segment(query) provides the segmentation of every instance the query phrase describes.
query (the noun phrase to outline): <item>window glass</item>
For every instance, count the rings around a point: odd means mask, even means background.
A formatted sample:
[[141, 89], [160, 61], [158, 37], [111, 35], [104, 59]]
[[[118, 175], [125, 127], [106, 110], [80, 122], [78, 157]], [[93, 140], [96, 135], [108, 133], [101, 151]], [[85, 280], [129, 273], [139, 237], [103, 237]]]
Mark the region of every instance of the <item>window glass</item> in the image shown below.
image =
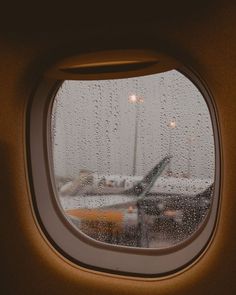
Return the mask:
[[204, 223], [212, 203], [215, 174], [215, 152], [213, 132], [210, 114], [203, 96], [191, 81], [178, 71], [173, 70], [165, 73], [125, 79], [90, 81], [64, 81], [58, 91], [53, 103], [51, 118], [51, 136], [53, 160], [53, 168], [58, 202], [67, 220], [79, 231], [95, 240], [114, 245], [158, 249], [172, 247], [190, 238]]

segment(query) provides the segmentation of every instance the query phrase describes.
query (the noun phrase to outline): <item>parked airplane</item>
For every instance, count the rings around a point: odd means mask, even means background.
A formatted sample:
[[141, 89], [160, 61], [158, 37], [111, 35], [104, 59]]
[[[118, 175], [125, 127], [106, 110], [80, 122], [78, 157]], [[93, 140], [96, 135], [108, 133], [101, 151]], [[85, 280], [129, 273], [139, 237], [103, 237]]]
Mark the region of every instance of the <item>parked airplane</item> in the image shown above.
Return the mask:
[[[104, 242], [141, 247], [149, 247], [149, 236], [155, 234], [156, 228], [148, 230], [147, 227], [153, 227], [153, 225], [158, 223], [159, 228], [165, 228], [164, 232], [172, 230], [172, 241], [169, 234], [170, 245], [177, 242], [176, 237], [176, 230], [181, 231], [182, 240], [186, 234], [190, 235], [206, 216], [211, 204], [211, 199], [213, 191], [213, 184], [198, 194], [189, 191], [187, 195], [174, 193], [160, 192], [150, 192], [155, 183], [171, 160], [171, 156], [166, 156], [158, 163], [139, 181], [134, 183], [130, 189], [111, 187], [106, 188], [99, 186], [100, 182], [94, 186], [92, 181], [91, 172], [84, 175], [84, 177], [70, 182], [63, 186], [58, 195], [65, 213], [77, 228], [92, 237], [96, 239]], [[73, 196], [65, 195], [60, 197], [60, 192], [65, 193], [65, 186], [68, 192], [73, 192]]]

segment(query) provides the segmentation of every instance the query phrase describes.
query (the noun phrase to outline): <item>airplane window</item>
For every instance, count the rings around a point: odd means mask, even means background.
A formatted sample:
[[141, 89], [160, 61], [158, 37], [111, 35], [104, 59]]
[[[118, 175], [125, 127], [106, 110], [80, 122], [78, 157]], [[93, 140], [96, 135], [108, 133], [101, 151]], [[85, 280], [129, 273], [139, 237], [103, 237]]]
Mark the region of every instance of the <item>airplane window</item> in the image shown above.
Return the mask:
[[57, 201], [62, 212], [73, 228], [84, 236], [102, 243], [123, 247], [164, 249], [173, 247], [189, 240], [205, 226], [212, 205], [215, 185], [215, 147], [212, 120], [207, 104], [201, 92], [185, 75], [176, 70], [139, 77], [123, 79], [80, 81], [67, 80], [63, 82], [54, 99], [51, 114], [51, 142], [52, 162]]

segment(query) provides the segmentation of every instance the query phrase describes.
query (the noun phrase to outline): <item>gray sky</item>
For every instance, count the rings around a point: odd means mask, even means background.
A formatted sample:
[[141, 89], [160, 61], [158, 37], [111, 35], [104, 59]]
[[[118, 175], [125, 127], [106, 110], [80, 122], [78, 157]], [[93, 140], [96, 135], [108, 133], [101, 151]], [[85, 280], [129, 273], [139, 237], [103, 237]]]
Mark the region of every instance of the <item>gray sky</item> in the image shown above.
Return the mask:
[[[174, 174], [186, 173], [190, 172], [190, 177], [203, 178], [214, 178], [214, 144], [212, 127], [209, 112], [204, 99], [196, 87], [187, 78], [177, 71], [170, 71], [164, 73], [134, 78], [114, 80], [94, 81], [65, 81], [55, 97], [52, 118], [53, 122], [52, 126], [53, 150], [55, 174], [59, 176], [70, 177], [77, 177], [81, 169], [88, 169], [104, 175], [132, 175], [135, 138], [135, 124], [137, 121], [137, 144], [136, 165], [137, 175], [144, 175], [159, 161], [170, 152], [173, 156], [171, 163], [171, 168]], [[129, 102], [129, 97], [132, 93], [144, 101], [137, 106]], [[169, 124], [172, 121], [176, 123], [176, 128], [170, 128]]]

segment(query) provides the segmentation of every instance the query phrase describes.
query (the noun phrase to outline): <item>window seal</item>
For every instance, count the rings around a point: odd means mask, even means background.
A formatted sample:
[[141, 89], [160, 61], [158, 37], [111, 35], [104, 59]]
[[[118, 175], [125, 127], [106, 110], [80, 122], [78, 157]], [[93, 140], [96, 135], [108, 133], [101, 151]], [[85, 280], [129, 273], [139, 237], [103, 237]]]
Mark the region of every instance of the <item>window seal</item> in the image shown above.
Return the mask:
[[[175, 246], [165, 249], [146, 249], [123, 247], [106, 244], [96, 241], [75, 229], [66, 219], [60, 209], [60, 205], [55, 196], [56, 192], [51, 169], [51, 160], [50, 137], [49, 133], [51, 108], [54, 97], [58, 89], [63, 81], [45, 77], [39, 85], [27, 110], [27, 124], [29, 127], [27, 131], [27, 148], [29, 179], [33, 203], [33, 208], [36, 214], [37, 220], [46, 237], [57, 251], [61, 253], [68, 259], [78, 265], [108, 273], [112, 273], [140, 277], [154, 278], [174, 274], [192, 264], [204, 253], [211, 243], [213, 238], [218, 220], [220, 201], [221, 177], [221, 155], [218, 117], [212, 96], [209, 90], [203, 81], [191, 70], [183, 66], [179, 66], [177, 70], [186, 76], [199, 90], [202, 94], [208, 106], [212, 122], [215, 144], [215, 189], [212, 207], [213, 218], [209, 212], [204, 225], [189, 239]], [[181, 256], [186, 250], [188, 246], [195, 242], [200, 243], [197, 240], [202, 234], [207, 235], [199, 250], [195, 251], [191, 258], [184, 259], [181, 263], [173, 264], [174, 260]], [[77, 253], [88, 252], [88, 246], [95, 251], [91, 258], [87, 260], [83, 257], [79, 257]], [[153, 257], [158, 258], [151, 270], [143, 271], [143, 265], [152, 261]], [[97, 259], [99, 257], [110, 257], [105, 261], [112, 261], [112, 265], [102, 263], [101, 258]], [[206, 227], [208, 226], [211, 221], [210, 229], [210, 233], [205, 234]], [[119, 265], [119, 261], [127, 261], [128, 266]], [[65, 239], [70, 245], [65, 250]], [[168, 267], [165, 265], [167, 260], [170, 260]], [[136, 261], [138, 257], [139, 260], [138, 267]], [[81, 246], [81, 251], [76, 250]], [[98, 261], [95, 265], [94, 260]], [[63, 233], [60, 231], [63, 227]]]

